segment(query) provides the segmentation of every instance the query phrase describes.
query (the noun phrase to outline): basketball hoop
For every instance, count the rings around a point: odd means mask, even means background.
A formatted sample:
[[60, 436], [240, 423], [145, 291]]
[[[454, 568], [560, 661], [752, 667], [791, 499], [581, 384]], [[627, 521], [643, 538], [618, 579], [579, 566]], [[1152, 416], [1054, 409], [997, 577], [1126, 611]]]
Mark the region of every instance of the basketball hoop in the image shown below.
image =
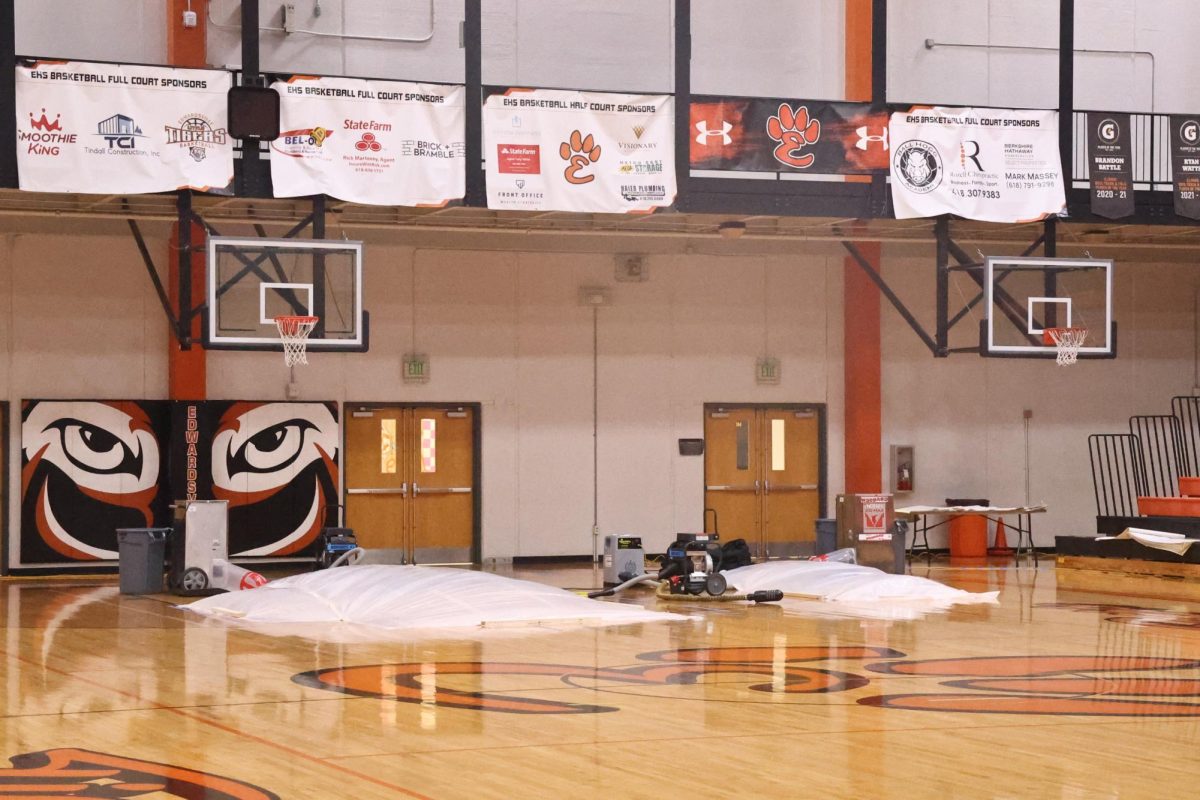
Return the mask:
[[307, 364], [306, 352], [307, 338], [318, 322], [319, 318], [314, 316], [276, 316], [274, 319], [284, 348], [285, 364], [290, 367], [300, 364]]
[[1080, 349], [1088, 336], [1088, 329], [1081, 327], [1068, 327], [1064, 328], [1048, 328], [1042, 333], [1045, 344], [1054, 344], [1057, 348], [1057, 354], [1056, 363], [1061, 366], [1070, 365], [1076, 363]]

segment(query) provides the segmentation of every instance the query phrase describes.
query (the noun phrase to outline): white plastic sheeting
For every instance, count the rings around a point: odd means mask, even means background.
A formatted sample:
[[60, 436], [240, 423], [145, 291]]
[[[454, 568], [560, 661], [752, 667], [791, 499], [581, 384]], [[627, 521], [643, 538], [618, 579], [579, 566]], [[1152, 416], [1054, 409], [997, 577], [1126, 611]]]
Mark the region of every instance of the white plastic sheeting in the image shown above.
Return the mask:
[[370, 565], [341, 567], [284, 578], [251, 590], [209, 597], [181, 607], [201, 615], [237, 619], [263, 630], [264, 624], [345, 623], [393, 631], [397, 630], [551, 623], [618, 624], [683, 619], [677, 615], [646, 610], [638, 606], [592, 600], [555, 587], [482, 572], [460, 569], [414, 566]]
[[871, 567], [835, 562], [774, 561], [734, 569], [724, 573], [730, 586], [743, 593], [767, 589], [778, 589], [789, 595], [846, 603], [863, 604], [902, 601], [924, 601], [946, 606], [963, 603], [984, 603], [997, 602], [998, 592], [973, 593], [953, 588], [929, 579], [907, 575], [893, 575]]

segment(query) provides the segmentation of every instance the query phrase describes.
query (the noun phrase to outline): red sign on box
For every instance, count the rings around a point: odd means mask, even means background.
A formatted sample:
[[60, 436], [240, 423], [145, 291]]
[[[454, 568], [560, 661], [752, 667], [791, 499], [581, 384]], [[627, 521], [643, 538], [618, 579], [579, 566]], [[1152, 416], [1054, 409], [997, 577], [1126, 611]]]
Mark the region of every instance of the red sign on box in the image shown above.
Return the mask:
[[862, 534], [887, 534], [887, 507], [890, 497], [886, 495], [865, 495], [860, 497], [862, 512]]
[[531, 144], [497, 144], [498, 168], [499, 173], [520, 174], [540, 174], [540, 146]]

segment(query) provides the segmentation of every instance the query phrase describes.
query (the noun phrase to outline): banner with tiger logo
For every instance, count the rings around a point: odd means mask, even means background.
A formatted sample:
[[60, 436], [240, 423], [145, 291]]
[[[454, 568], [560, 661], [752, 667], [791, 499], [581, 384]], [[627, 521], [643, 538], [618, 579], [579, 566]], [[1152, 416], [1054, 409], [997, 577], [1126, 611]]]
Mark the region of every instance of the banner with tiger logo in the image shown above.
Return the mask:
[[511, 88], [487, 97], [483, 113], [488, 208], [504, 210], [541, 210], [608, 213], [647, 212], [672, 205], [676, 192], [674, 153], [673, 97], [662, 95], [636, 95]]

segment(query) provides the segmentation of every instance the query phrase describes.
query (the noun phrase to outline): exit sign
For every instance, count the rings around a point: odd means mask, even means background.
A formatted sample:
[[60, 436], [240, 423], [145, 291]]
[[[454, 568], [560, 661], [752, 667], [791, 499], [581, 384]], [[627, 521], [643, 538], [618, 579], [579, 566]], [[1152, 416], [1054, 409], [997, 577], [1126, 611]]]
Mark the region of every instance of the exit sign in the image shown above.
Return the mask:
[[402, 378], [405, 383], [427, 383], [430, 379], [430, 366], [428, 354], [405, 354], [402, 360]]
[[779, 359], [771, 357], [762, 357], [757, 359], [756, 364], [756, 383], [760, 385], [778, 385], [781, 380], [781, 369]]

